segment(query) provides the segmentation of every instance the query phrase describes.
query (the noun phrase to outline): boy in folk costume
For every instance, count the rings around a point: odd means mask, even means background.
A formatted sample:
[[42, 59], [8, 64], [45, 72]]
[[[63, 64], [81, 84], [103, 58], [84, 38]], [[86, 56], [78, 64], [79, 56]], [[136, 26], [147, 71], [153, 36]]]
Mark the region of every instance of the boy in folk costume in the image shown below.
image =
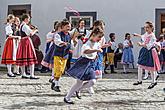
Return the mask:
[[22, 21], [23, 21], [21, 25], [20, 24], [20, 29], [21, 39], [18, 47], [17, 54], [17, 59], [16, 64], [20, 66], [22, 74], [22, 78], [29, 78], [26, 74], [25, 71], [25, 66], [29, 66], [30, 69], [30, 79], [38, 79], [38, 78], [34, 76], [34, 67], [37, 62], [37, 59], [33, 44], [32, 43], [30, 36], [34, 35], [38, 30], [34, 29], [36, 30], [31, 30], [29, 26], [28, 25], [29, 21], [30, 23], [30, 16], [27, 14], [26, 14], [22, 16]]
[[7, 75], [10, 77], [14, 77], [16, 76], [12, 73], [11, 69], [12, 67], [13, 66], [11, 65], [16, 63], [16, 53], [17, 49], [16, 46], [16, 42], [19, 38], [20, 40], [20, 36], [15, 36], [14, 33], [12, 25], [13, 24], [15, 19], [14, 15], [10, 14], [9, 16], [8, 14], [7, 21], [5, 28], [6, 36], [7, 38], [5, 42], [4, 51], [3, 51], [1, 64], [5, 64], [7, 65], [8, 73]]
[[65, 20], [64, 19], [61, 23], [61, 32], [57, 33], [54, 37], [55, 48], [54, 55], [54, 79], [52, 84], [51, 87], [53, 87], [56, 92], [60, 92], [61, 90], [60, 91], [59, 81], [61, 77], [64, 72], [66, 66], [67, 60], [68, 59], [71, 45], [70, 42], [71, 42], [71, 38], [69, 34], [70, 28], [71, 30], [71, 25], [69, 21]]
[[107, 56], [108, 64], [105, 65], [105, 67], [104, 72], [109, 65], [110, 65], [111, 73], [116, 73], [114, 70], [114, 54], [115, 56], [114, 52], [116, 49], [115, 37], [115, 33], [110, 33], [109, 38], [110, 36], [110, 41], [108, 41], [112, 44], [110, 45], [112, 46], [108, 47], [107, 52]]

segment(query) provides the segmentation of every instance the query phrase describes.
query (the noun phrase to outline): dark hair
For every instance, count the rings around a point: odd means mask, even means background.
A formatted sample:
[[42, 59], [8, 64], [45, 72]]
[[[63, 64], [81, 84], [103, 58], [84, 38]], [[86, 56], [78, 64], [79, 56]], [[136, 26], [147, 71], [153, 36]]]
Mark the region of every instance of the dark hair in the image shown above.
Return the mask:
[[23, 21], [28, 18], [30, 18], [29, 14], [23, 14], [21, 18], [22, 22]]
[[154, 27], [152, 22], [150, 21], [146, 21], [148, 22], [144, 22], [149, 25], [150, 29], [151, 27], [153, 32], [154, 31]]
[[61, 28], [66, 25], [70, 24], [70, 22], [66, 19], [65, 19], [62, 21], [61, 21], [60, 25], [61, 23]]
[[92, 32], [90, 35], [90, 37], [93, 35], [102, 34], [98, 37], [103, 37], [104, 36], [104, 32], [100, 27], [96, 27]]
[[93, 23], [93, 27], [89, 29], [91, 29], [91, 30], [95, 27], [101, 27], [101, 29], [103, 29], [102, 24], [105, 25], [105, 23], [101, 20], [97, 20]]
[[112, 38], [115, 34], [116, 33], [114, 33], [110, 33], [109, 36], [111, 40]]
[[165, 38], [165, 34], [161, 34], [157, 39], [157, 43], [158, 42], [163, 39]]
[[14, 19], [16, 17], [12, 14], [10, 14], [7, 16], [6, 23], [10, 21], [8, 20]]
[[127, 36], [131, 34], [130, 33], [126, 33], [125, 35], [125, 39], [127, 39]]
[[79, 25], [81, 22], [82, 21], [86, 22], [84, 21], [86, 20], [80, 19], [78, 22], [78, 28], [79, 26]]

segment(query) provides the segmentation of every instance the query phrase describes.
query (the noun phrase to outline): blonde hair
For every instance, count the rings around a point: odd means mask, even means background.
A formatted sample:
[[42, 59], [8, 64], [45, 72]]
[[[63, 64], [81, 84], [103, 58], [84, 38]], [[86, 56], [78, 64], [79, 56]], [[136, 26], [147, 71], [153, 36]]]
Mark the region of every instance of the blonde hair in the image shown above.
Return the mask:
[[15, 17], [13, 14], [9, 14], [7, 17], [6, 22], [7, 23], [12, 19], [16, 18]]

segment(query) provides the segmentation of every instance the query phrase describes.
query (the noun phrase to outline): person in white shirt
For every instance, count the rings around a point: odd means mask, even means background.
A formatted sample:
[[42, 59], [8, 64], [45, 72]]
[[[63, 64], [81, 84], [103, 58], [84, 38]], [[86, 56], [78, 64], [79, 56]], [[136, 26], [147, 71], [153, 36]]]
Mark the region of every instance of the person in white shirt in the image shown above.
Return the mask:
[[[15, 57], [17, 57], [16, 64], [20, 66], [22, 75], [22, 78], [28, 79], [26, 78], [35, 79], [39, 79], [39, 78], [34, 76], [34, 67], [36, 63], [37, 65], [37, 59], [34, 47], [32, 43], [32, 41], [30, 37], [31, 36], [32, 36], [39, 30], [33, 29], [35, 30], [30, 29], [30, 26], [29, 28], [28, 24], [30, 21], [30, 16], [27, 14], [23, 15], [22, 16], [22, 21], [23, 21], [20, 26], [20, 30], [21, 38], [18, 48], [17, 52], [17, 56]], [[25, 66], [29, 66], [30, 70], [30, 77], [26, 75], [25, 70]]]
[[82, 52], [81, 50], [82, 57], [80, 57], [77, 61], [67, 72], [68, 75], [73, 77], [78, 80], [77, 81], [76, 84], [73, 85], [70, 90], [67, 94], [64, 99], [64, 102], [70, 104], [74, 104], [74, 102], [70, 100], [71, 96], [76, 92], [76, 97], [80, 99], [80, 97], [78, 95], [78, 91], [80, 91], [85, 88], [89, 88], [93, 86], [94, 85], [96, 81], [95, 72], [95, 61], [97, 54], [97, 52], [102, 52], [102, 50], [99, 46], [101, 45], [98, 42], [100, 41], [104, 34], [103, 30], [98, 27], [99, 28], [95, 28], [92, 32], [90, 38], [82, 47]]
[[7, 38], [5, 42], [4, 49], [2, 55], [2, 59], [1, 64], [6, 64], [7, 66], [8, 73], [6, 74], [10, 77], [15, 77], [15, 76], [12, 71], [11, 68], [12, 68], [12, 64], [16, 64], [16, 54], [17, 48], [15, 47], [16, 45], [16, 39], [20, 39], [20, 36], [18, 36], [14, 35], [14, 33], [12, 25], [14, 23], [15, 17], [14, 15], [10, 14], [9, 16], [8, 14], [7, 21], [5, 28], [6, 36]]
[[157, 53], [155, 45], [156, 41], [156, 38], [153, 32], [154, 28], [153, 24], [151, 23], [153, 22], [146, 22], [144, 28], [145, 28], [145, 32], [146, 32], [144, 35], [134, 34], [134, 36], [141, 37], [142, 41], [143, 42], [138, 42], [138, 44], [141, 48], [142, 47], [139, 53], [138, 62], [138, 81], [132, 85], [137, 85], [142, 84], [142, 69], [147, 70], [151, 72], [152, 82], [149, 86], [148, 89], [151, 89], [157, 85], [156, 76], [157, 78], [157, 71], [161, 70], [160, 69], [160, 62], [158, 56], [158, 51]]

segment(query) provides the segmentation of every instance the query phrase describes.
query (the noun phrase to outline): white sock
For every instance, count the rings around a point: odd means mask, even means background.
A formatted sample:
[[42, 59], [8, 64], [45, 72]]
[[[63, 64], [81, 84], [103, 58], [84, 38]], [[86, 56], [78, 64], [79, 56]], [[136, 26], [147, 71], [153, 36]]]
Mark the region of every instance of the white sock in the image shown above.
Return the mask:
[[138, 81], [141, 82], [142, 80], [142, 68], [138, 67]]
[[12, 64], [7, 64], [7, 66], [8, 74], [13, 75], [12, 71], [11, 70]]
[[123, 64], [123, 68], [125, 73], [126, 73], [126, 66], [127, 65]]
[[152, 83], [155, 83], [156, 81], [156, 71], [151, 71], [151, 73]]
[[76, 84], [73, 85], [70, 90], [67, 94], [65, 98], [68, 100], [70, 100], [71, 96], [75, 93], [74, 92], [78, 91], [81, 86], [83, 85], [83, 81], [79, 80], [77, 80]]
[[51, 79], [54, 79], [54, 68], [52, 68], [52, 74]]
[[59, 86], [59, 84], [60, 86], [59, 81], [55, 80], [55, 86]]
[[33, 64], [29, 66], [30, 70], [30, 76], [33, 77], [34, 77], [34, 66], [36, 65]]
[[21, 69], [22, 76], [26, 76], [25, 70], [25, 66], [22, 66], [20, 67]]
[[16, 65], [16, 73], [20, 74], [19, 70], [19, 66]]
[[147, 70], [145, 70], [145, 77], [149, 77], [148, 76], [149, 71]]
[[96, 80], [95, 79], [91, 79], [93, 80], [89, 80], [87, 83], [83, 83], [82, 87], [79, 89], [80, 91], [85, 88], [89, 88], [93, 86], [96, 82]]

